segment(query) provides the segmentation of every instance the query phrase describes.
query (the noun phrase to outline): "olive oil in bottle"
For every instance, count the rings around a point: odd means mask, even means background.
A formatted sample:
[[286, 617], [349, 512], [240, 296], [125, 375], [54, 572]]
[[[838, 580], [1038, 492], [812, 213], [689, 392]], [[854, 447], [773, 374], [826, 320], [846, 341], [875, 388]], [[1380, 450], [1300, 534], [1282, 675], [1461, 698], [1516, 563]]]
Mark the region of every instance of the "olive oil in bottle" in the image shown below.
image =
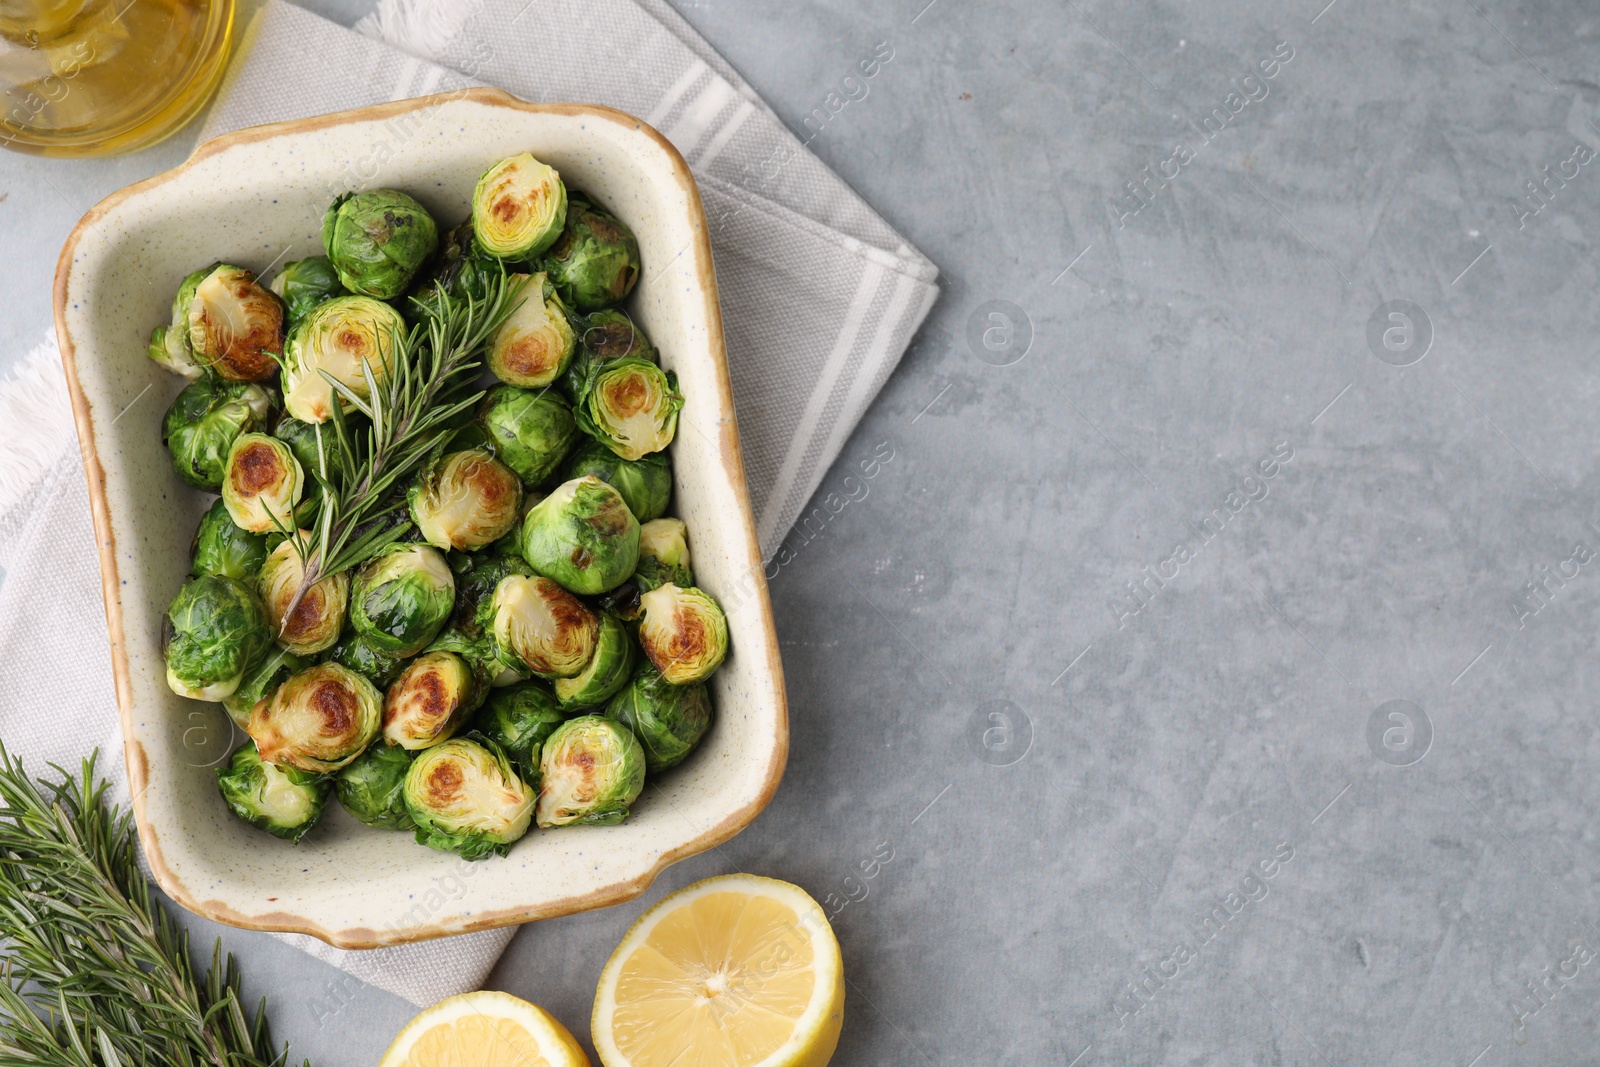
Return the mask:
[[202, 110], [220, 79], [228, 54], [234, 9], [234, 0], [0, 0], [0, 147], [47, 156], [108, 155], [147, 147], [172, 134]]

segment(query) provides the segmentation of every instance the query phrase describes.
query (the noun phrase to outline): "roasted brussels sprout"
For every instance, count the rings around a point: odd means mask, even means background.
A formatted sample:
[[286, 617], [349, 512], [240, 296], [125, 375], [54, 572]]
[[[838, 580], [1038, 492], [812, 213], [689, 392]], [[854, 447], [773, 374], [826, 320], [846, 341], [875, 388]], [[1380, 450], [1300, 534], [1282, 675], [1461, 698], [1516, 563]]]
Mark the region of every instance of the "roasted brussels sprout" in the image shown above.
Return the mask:
[[443, 454], [427, 466], [407, 493], [410, 515], [422, 537], [433, 546], [469, 551], [484, 547], [514, 529], [521, 513], [522, 485], [515, 472], [484, 449], [469, 449]]
[[475, 246], [471, 219], [442, 234], [438, 253], [418, 286], [417, 299], [427, 300], [446, 293], [458, 296], [468, 296], [480, 299], [486, 295], [490, 281], [505, 271], [497, 259], [487, 255]]
[[294, 325], [285, 344], [283, 389], [285, 408], [291, 416], [306, 423], [322, 423], [331, 416], [332, 405], [339, 400], [332, 385], [321, 375], [324, 371], [364, 400], [370, 394], [363, 366], [369, 370], [375, 383], [382, 385], [389, 375], [394, 347], [407, 328], [403, 317], [392, 306], [367, 296], [354, 295], [334, 298], [317, 305]]
[[166, 369], [191, 381], [198, 379], [205, 374], [206, 368], [195, 359], [186, 342], [186, 331], [174, 329], [168, 326], [158, 326], [153, 330], [147, 346], [147, 355], [154, 362]]
[[510, 575], [532, 575], [532, 571], [519, 555], [498, 555], [494, 556], [464, 556], [469, 565], [456, 574], [457, 596], [449, 625], [474, 638], [492, 635], [493, 608], [492, 599], [500, 580]]
[[200, 365], [229, 381], [263, 381], [277, 374], [278, 363], [275, 357], [283, 348], [283, 306], [275, 295], [256, 282], [254, 273], [236, 266], [218, 263], [186, 278], [174, 300], [172, 321], [160, 340], [168, 359], [159, 359], [154, 349], [157, 338], [152, 336], [150, 355], [166, 366], [190, 377], [189, 366]]
[[239, 580], [218, 575], [203, 575], [186, 583], [167, 611], [163, 635], [164, 655], [168, 684], [176, 694], [194, 699], [220, 701], [236, 691], [249, 667], [267, 650], [272, 638], [260, 600], [252, 590]]
[[473, 668], [462, 656], [450, 651], [430, 651], [412, 660], [389, 687], [385, 697], [382, 736], [387, 743], [411, 750], [422, 749], [449, 738], [457, 732], [481, 698], [482, 690]]
[[228, 515], [224, 502], [219, 499], [206, 512], [197, 528], [191, 547], [191, 574], [196, 577], [205, 574], [216, 574], [243, 580], [253, 579], [267, 557], [266, 537], [240, 529]]
[[645, 592], [666, 584], [688, 587], [693, 585], [686, 526], [679, 518], [660, 518], [641, 524], [639, 564], [633, 579]]
[[587, 383], [583, 397], [575, 409], [576, 420], [581, 429], [606, 445], [622, 459], [637, 460], [667, 447], [673, 439], [683, 398], [676, 388], [676, 376], [646, 359], [630, 357], [608, 363], [596, 370]]
[[623, 459], [598, 441], [588, 440], [569, 459], [563, 471], [564, 478], [570, 480], [593, 474], [617, 490], [638, 522], [644, 524], [666, 513], [670, 500], [672, 481], [671, 466], [665, 453], [654, 453], [636, 461]]
[[605, 592], [624, 582], [635, 569], [638, 559], [639, 525], [618, 491], [597, 477], [590, 475], [563, 483], [528, 511], [523, 521], [521, 544], [523, 557], [534, 571], [578, 594], [592, 595]]
[[382, 718], [382, 696], [366, 678], [338, 664], [327, 661], [304, 670], [283, 681], [270, 701], [255, 706], [246, 729], [258, 746], [263, 759], [315, 772], [332, 773], [351, 763], [378, 735]]
[[385, 689], [398, 675], [405, 663], [405, 657], [391, 655], [374, 648], [364, 639], [352, 631], [344, 635], [327, 658], [364, 676], [379, 689]]
[[236, 816], [256, 827], [296, 844], [321, 816], [332, 785], [322, 775], [263, 761], [254, 742], [247, 742], [234, 752], [227, 767], [217, 767], [216, 776], [219, 789], [228, 806]]
[[555, 471], [579, 435], [569, 404], [551, 390], [531, 390], [503, 384], [490, 388], [479, 406], [477, 418], [486, 436], [493, 444], [496, 456], [524, 482], [533, 485], [543, 482]]
[[346, 292], [331, 261], [327, 256], [314, 256], [287, 262], [268, 287], [282, 299], [286, 308], [288, 325], [292, 326], [318, 304]]
[[729, 637], [725, 615], [714, 599], [699, 589], [666, 584], [643, 594], [640, 599], [642, 615], [638, 631], [638, 640], [645, 654], [670, 684], [683, 685], [704, 681], [721, 665], [727, 653]]
[[527, 152], [503, 160], [489, 168], [477, 182], [472, 198], [472, 225], [478, 247], [487, 254], [502, 260], [528, 260], [549, 248], [561, 234], [567, 215], [567, 193], [558, 173]]
[[578, 400], [590, 375], [601, 366], [621, 358], [634, 357], [657, 361], [657, 353], [644, 333], [625, 312], [618, 308], [607, 308], [574, 320], [574, 327], [577, 334], [577, 350], [574, 359], [560, 380], [561, 388], [572, 401]]
[[547, 685], [543, 682], [533, 681], [495, 690], [474, 720], [474, 729], [500, 745], [512, 760], [524, 781], [536, 788], [539, 782], [539, 757], [542, 744], [567, 717]]
[[322, 243], [342, 285], [351, 292], [387, 300], [401, 295], [438, 246], [438, 232], [434, 219], [420, 203], [402, 191], [384, 189], [341, 195], [333, 201], [323, 219]]
[[[289, 608], [300, 588], [305, 572], [294, 542], [286, 538], [269, 554], [258, 576], [257, 585], [275, 636], [290, 651], [307, 657], [333, 647], [338, 641], [350, 596], [350, 579], [345, 571], [320, 578], [309, 588], [291, 613]], [[310, 531], [300, 530], [300, 538], [309, 538]]]
[[246, 729], [251, 714], [257, 705], [271, 699], [278, 687], [291, 676], [309, 666], [311, 661], [307, 658], [292, 652], [280, 645], [273, 645], [247, 672], [235, 692], [222, 700], [223, 707], [239, 729]]
[[262, 386], [252, 383], [225, 382], [210, 375], [184, 387], [164, 416], [162, 439], [170, 451], [174, 469], [183, 480], [197, 488], [216, 492], [221, 487], [230, 450], [237, 436], [263, 428], [273, 406], [272, 395]]
[[[321, 468], [323, 453], [319, 450], [317, 426], [286, 415], [279, 418], [271, 434], [287, 444], [300, 464], [308, 484]], [[331, 428], [323, 443], [322, 450], [330, 450], [334, 442]]]
[[639, 741], [629, 729], [614, 720], [596, 715], [583, 715], [561, 724], [543, 744], [540, 756], [541, 781], [536, 812], [537, 826], [547, 828], [576, 824], [616, 825], [624, 821], [643, 788], [646, 771], [645, 757]]
[[499, 580], [510, 574], [528, 575], [532, 572], [518, 556], [473, 556], [459, 554], [464, 566], [456, 572], [456, 593], [455, 606], [446, 627], [424, 651], [447, 651], [462, 656], [490, 686], [507, 686], [528, 679], [528, 671], [515, 656], [501, 653], [492, 636], [492, 597]]
[[552, 688], [562, 708], [571, 711], [599, 706], [627, 684], [635, 664], [634, 643], [622, 621], [610, 614], [602, 614], [595, 651], [589, 662], [580, 673], [570, 678], [558, 678], [553, 681]]
[[240, 528], [253, 533], [281, 532], [291, 526], [295, 509], [302, 497], [304, 476], [301, 466], [287, 443], [266, 434], [253, 432], [240, 435], [230, 448], [221, 489], [222, 500], [231, 519]]
[[522, 301], [496, 333], [486, 358], [486, 364], [496, 377], [507, 384], [528, 388], [543, 388], [558, 379], [572, 362], [576, 349], [575, 335], [559, 298], [549, 291], [542, 274], [513, 276], [513, 280], [527, 280], [522, 290]]
[[639, 740], [643, 749], [648, 773], [652, 775], [679, 765], [698, 744], [711, 725], [712, 707], [708, 691], [703, 684], [675, 685], [668, 682], [653, 668], [646, 665], [608, 705], [604, 714], [626, 726]]
[[517, 776], [507, 757], [493, 741], [455, 738], [423, 751], [414, 759], [405, 779], [404, 795], [407, 808], [416, 825], [416, 841], [436, 849], [457, 852], [469, 861], [508, 853], [510, 844], [525, 834], [530, 824], [535, 797], [533, 791]]
[[213, 263], [188, 274], [180, 284], [174, 296], [171, 307], [170, 323], [164, 327], [157, 327], [152, 334], [147, 351], [150, 358], [167, 369], [193, 380], [205, 374], [206, 366], [197, 359], [189, 343], [188, 322], [189, 310], [199, 285], [221, 263]]
[[451, 613], [455, 594], [454, 576], [443, 554], [429, 545], [407, 542], [393, 543], [361, 567], [355, 578], [351, 594], [350, 618], [352, 629], [371, 647], [380, 652], [401, 657], [413, 655], [433, 640]]
[[556, 583], [546, 578], [511, 575], [499, 581], [491, 602], [493, 636], [498, 649], [534, 673], [547, 678], [571, 677], [579, 674], [592, 658], [599, 634], [599, 621], [585, 605]]
[[574, 195], [570, 198], [563, 230], [542, 261], [549, 278], [568, 305], [584, 313], [617, 304], [632, 291], [640, 272], [640, 256], [638, 242], [630, 229], [611, 214], [583, 197]]
[[335, 793], [343, 807], [360, 821], [375, 828], [397, 830], [412, 830], [415, 825], [404, 802], [404, 782], [412, 761], [412, 754], [405, 749], [382, 744], [373, 744], [355, 760], [332, 777]]

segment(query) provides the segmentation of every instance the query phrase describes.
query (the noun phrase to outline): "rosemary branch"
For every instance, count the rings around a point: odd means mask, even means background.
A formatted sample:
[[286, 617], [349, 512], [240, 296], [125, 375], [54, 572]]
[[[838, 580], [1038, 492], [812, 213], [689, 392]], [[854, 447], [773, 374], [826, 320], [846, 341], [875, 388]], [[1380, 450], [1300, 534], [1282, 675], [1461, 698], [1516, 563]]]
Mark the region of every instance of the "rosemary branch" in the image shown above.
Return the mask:
[[0, 1067], [155, 1067], [283, 1067], [288, 1048], [274, 1054], [262, 1001], [251, 1020], [240, 1002], [238, 972], [231, 954], [224, 960], [219, 940], [203, 977], [190, 957], [188, 936], [153, 899], [139, 867], [131, 815], [105, 802], [106, 782], [95, 774], [96, 753], [85, 760], [77, 778], [55, 766], [63, 781], [35, 781], [0, 743], [0, 936], [9, 944], [0, 984]]
[[321, 578], [355, 567], [405, 535], [411, 524], [400, 487], [455, 429], [454, 418], [480, 400], [483, 391], [473, 389], [480, 357], [499, 329], [520, 304], [526, 279], [501, 274], [490, 281], [482, 298], [435, 289], [426, 298], [412, 298], [422, 317], [407, 333], [391, 335], [389, 375], [380, 383], [363, 361], [368, 396], [363, 397], [325, 371], [321, 373], [349, 407], [368, 417], [369, 425], [361, 438], [352, 434], [337, 403], [327, 424], [317, 426], [319, 470], [311, 472], [321, 492], [318, 516], [309, 539], [292, 532], [304, 569], [302, 581], [284, 616], [287, 621], [307, 591]]

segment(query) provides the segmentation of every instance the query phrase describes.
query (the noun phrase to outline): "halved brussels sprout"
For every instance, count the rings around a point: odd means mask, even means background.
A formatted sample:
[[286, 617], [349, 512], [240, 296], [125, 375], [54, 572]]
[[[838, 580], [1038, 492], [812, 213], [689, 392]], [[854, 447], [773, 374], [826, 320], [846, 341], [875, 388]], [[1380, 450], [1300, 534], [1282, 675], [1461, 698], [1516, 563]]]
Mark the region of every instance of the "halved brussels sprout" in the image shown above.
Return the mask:
[[227, 766], [217, 768], [215, 773], [220, 793], [234, 814], [249, 824], [296, 844], [321, 816], [332, 784], [322, 775], [263, 761], [254, 742], [247, 742], [234, 752]]
[[652, 775], [679, 765], [699, 743], [711, 725], [712, 705], [708, 691], [703, 684], [674, 685], [666, 681], [658, 671], [647, 665], [633, 678], [628, 687], [615, 695], [604, 713], [630, 729], [643, 746], [647, 770]]
[[588, 595], [603, 593], [623, 583], [634, 570], [638, 560], [639, 525], [618, 491], [592, 474], [563, 483], [527, 512], [523, 522], [521, 544], [523, 557], [535, 572], [556, 581], [572, 592]]
[[335, 297], [316, 306], [294, 325], [285, 344], [283, 389], [285, 408], [291, 416], [306, 423], [321, 423], [330, 418], [333, 404], [340, 401], [333, 387], [319, 372], [325, 372], [365, 400], [370, 393], [362, 367], [367, 366], [375, 382], [381, 386], [389, 375], [394, 345], [407, 329], [402, 315], [389, 305], [365, 295]]
[[670, 684], [683, 685], [704, 681], [721, 665], [727, 653], [729, 640], [726, 617], [714, 599], [697, 588], [683, 588], [669, 583], [643, 594], [639, 600], [642, 614], [637, 638], [646, 655]]
[[315, 772], [332, 773], [349, 764], [378, 736], [382, 718], [382, 695], [366, 678], [338, 664], [326, 661], [296, 673], [281, 684], [270, 701], [256, 705], [246, 728], [265, 760]]
[[624, 821], [643, 788], [646, 771], [645, 755], [639, 742], [628, 728], [611, 719], [594, 715], [583, 715], [561, 724], [543, 744], [540, 757], [541, 781], [536, 813], [538, 827], [547, 828], [576, 824], [617, 825]]
[[275, 644], [249, 669], [235, 692], [222, 700], [223, 707], [235, 724], [242, 729], [246, 728], [251, 714], [257, 705], [271, 699], [279, 686], [291, 676], [310, 665], [311, 660]]
[[489, 637], [492, 641], [493, 613], [493, 597], [500, 580], [510, 575], [532, 575], [532, 571], [519, 555], [498, 555], [493, 557], [481, 556], [466, 556], [471, 565], [456, 574], [457, 597], [449, 625], [472, 638]]
[[186, 310], [183, 326], [187, 331], [188, 345], [195, 359], [226, 380], [239, 381], [264, 381], [277, 374], [279, 365], [275, 356], [282, 353], [284, 338], [284, 308], [276, 295], [257, 283], [254, 273], [236, 266], [219, 264], [199, 282]]
[[344, 635], [327, 658], [364, 676], [380, 689], [385, 689], [398, 675], [405, 663], [405, 657], [391, 655], [375, 648], [357, 634], [351, 632]]
[[633, 580], [646, 592], [668, 583], [685, 588], [693, 585], [686, 526], [679, 518], [659, 518], [642, 524], [640, 530], [640, 552], [638, 568]]
[[553, 681], [552, 688], [562, 708], [571, 711], [599, 706], [627, 684], [635, 664], [635, 648], [633, 640], [621, 620], [611, 614], [602, 614], [595, 651], [589, 662], [580, 673], [570, 678], [558, 678]]
[[248, 669], [271, 644], [271, 634], [260, 599], [251, 589], [239, 580], [219, 575], [203, 575], [186, 583], [168, 609], [162, 634], [168, 684], [177, 695], [201, 700], [220, 701], [235, 692]]
[[596, 370], [588, 382], [582, 399], [574, 410], [579, 427], [624, 459], [637, 460], [667, 447], [673, 439], [683, 398], [677, 390], [676, 375], [645, 359], [630, 357], [608, 363]]
[[259, 384], [227, 382], [207, 375], [184, 388], [175, 399], [164, 417], [162, 439], [170, 451], [174, 469], [183, 480], [197, 488], [213, 491], [220, 489], [226, 469], [229, 451], [238, 436], [263, 428], [273, 406], [272, 394]]
[[515, 656], [499, 649], [492, 636], [493, 611], [492, 604], [493, 593], [500, 579], [511, 574], [531, 575], [531, 569], [517, 556], [478, 557], [461, 554], [468, 565], [456, 572], [456, 601], [447, 626], [424, 651], [451, 651], [465, 659], [488, 685], [497, 687], [513, 685], [530, 677], [527, 670]]
[[266, 434], [253, 432], [240, 435], [230, 448], [221, 493], [227, 512], [235, 524], [246, 531], [257, 533], [280, 532], [291, 525], [295, 509], [302, 497], [304, 474], [290, 447], [284, 442]]
[[472, 225], [478, 247], [488, 254], [502, 260], [525, 260], [537, 255], [552, 245], [561, 234], [567, 216], [567, 193], [558, 173], [528, 153], [522, 153], [495, 164], [481, 176], [474, 190], [472, 204]]
[[401, 295], [438, 245], [437, 225], [427, 210], [410, 195], [396, 190], [383, 189], [357, 193], [346, 193], [334, 199], [323, 219], [322, 243], [342, 285], [352, 292], [387, 300]]
[[416, 824], [416, 841], [436, 849], [456, 852], [471, 861], [508, 853], [510, 844], [524, 835], [529, 827], [535, 798], [532, 790], [517, 776], [508, 758], [494, 742], [484, 739], [455, 738], [423, 751], [414, 759], [405, 779], [404, 795], [407, 808]]
[[412, 754], [405, 749], [382, 744], [373, 744], [360, 756], [333, 776], [334, 789], [342, 806], [360, 821], [374, 828], [397, 830], [412, 830], [415, 825], [404, 802], [404, 782], [412, 761]]
[[[332, 648], [338, 641], [350, 596], [350, 578], [344, 571], [321, 578], [309, 588], [290, 614], [289, 607], [299, 589], [305, 573], [303, 563], [292, 540], [285, 538], [269, 554], [258, 576], [257, 585], [275, 636], [289, 651], [307, 656]], [[301, 539], [310, 538], [310, 531], [300, 530]]]
[[569, 201], [564, 228], [542, 262], [552, 282], [566, 303], [580, 311], [592, 311], [618, 303], [632, 291], [640, 272], [639, 245], [631, 229], [608, 212], [580, 196], [573, 196]]
[[628, 357], [644, 358], [654, 362], [658, 361], [656, 351], [644, 333], [623, 310], [610, 308], [597, 311], [574, 322], [578, 343], [575, 358], [561, 380], [561, 386], [571, 400], [578, 400], [590, 375], [601, 366], [613, 361]]
[[644, 524], [666, 513], [670, 500], [672, 485], [672, 471], [666, 453], [655, 453], [638, 460], [625, 460], [599, 441], [587, 440], [570, 458], [563, 472], [565, 479], [570, 480], [593, 474], [617, 490], [638, 522]]
[[171, 372], [193, 381], [205, 374], [206, 368], [195, 359], [186, 342], [186, 331], [176, 330], [164, 325], [154, 328], [147, 346], [147, 355], [154, 362]]
[[191, 547], [191, 574], [196, 577], [205, 574], [217, 574], [243, 580], [252, 579], [259, 571], [267, 556], [266, 537], [243, 530], [236, 525], [228, 514], [224, 503], [219, 498], [206, 512], [197, 528]]
[[593, 613], [579, 600], [556, 583], [545, 578], [509, 575], [498, 583], [491, 602], [493, 637], [498, 647], [532, 672], [546, 678], [571, 677], [579, 674], [592, 658], [598, 639], [599, 623]]
[[501, 382], [527, 388], [541, 388], [555, 381], [571, 365], [576, 349], [576, 338], [563, 305], [545, 283], [543, 274], [528, 275], [511, 275], [517, 282], [526, 279], [522, 301], [496, 333], [486, 358], [486, 365]]
[[325, 256], [314, 256], [286, 263], [268, 287], [282, 299], [286, 307], [288, 323], [291, 327], [320, 303], [345, 293], [331, 260]]
[[484, 449], [469, 449], [444, 454], [428, 465], [407, 493], [410, 515], [424, 539], [433, 546], [469, 551], [484, 547], [514, 529], [521, 513], [522, 485], [515, 472]]
[[388, 689], [385, 697], [382, 735], [387, 743], [411, 750], [422, 749], [449, 738], [458, 731], [481, 697], [481, 688], [472, 666], [461, 656], [452, 651], [428, 651], [410, 662]]
[[188, 313], [199, 285], [210, 273], [223, 264], [214, 262], [187, 275], [179, 285], [171, 304], [170, 323], [165, 327], [158, 327], [152, 334], [147, 353], [150, 358], [167, 369], [193, 380], [205, 373], [205, 365], [197, 359], [190, 345], [188, 331]]
[[374, 650], [401, 657], [413, 655], [433, 640], [450, 615], [455, 595], [454, 576], [443, 554], [429, 545], [400, 541], [389, 546], [362, 566], [355, 578], [351, 594], [350, 621], [353, 630]]
[[500, 745], [512, 760], [524, 781], [537, 789], [539, 781], [539, 761], [542, 744], [567, 717], [546, 683], [531, 681], [494, 691], [474, 721], [474, 729]]
[[493, 444], [497, 458], [531, 486], [541, 483], [552, 474], [570, 450], [579, 433], [569, 404], [553, 391], [524, 389], [514, 386], [501, 384], [489, 389], [480, 405], [477, 418], [486, 436]]

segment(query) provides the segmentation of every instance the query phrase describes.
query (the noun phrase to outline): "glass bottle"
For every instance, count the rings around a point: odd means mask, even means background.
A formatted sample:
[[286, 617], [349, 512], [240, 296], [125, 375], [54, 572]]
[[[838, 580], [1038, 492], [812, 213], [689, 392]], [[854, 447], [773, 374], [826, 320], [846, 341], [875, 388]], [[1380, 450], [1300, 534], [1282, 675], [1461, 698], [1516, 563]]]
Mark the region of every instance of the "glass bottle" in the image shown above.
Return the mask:
[[0, 147], [47, 156], [109, 155], [147, 147], [171, 135], [198, 114], [213, 93], [225, 67], [232, 29], [235, 0], [0, 0]]

